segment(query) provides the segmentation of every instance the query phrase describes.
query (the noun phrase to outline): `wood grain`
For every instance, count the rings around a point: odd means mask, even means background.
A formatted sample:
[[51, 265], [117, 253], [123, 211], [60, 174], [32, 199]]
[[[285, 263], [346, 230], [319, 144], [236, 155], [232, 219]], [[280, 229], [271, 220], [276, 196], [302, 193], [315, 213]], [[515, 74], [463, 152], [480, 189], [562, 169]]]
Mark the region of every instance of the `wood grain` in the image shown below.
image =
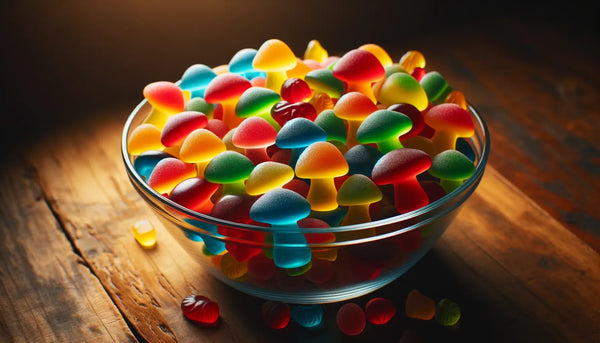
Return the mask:
[[[332, 325], [339, 304], [326, 305], [326, 319], [330, 324], [321, 330], [308, 331], [293, 327], [283, 332], [266, 331], [258, 316], [261, 301], [232, 290], [207, 275], [181, 250], [153, 216], [128, 181], [118, 152], [122, 122], [110, 120], [100, 124], [92, 121], [69, 129], [59, 136], [42, 144], [28, 158], [39, 174], [44, 194], [73, 243], [125, 317], [144, 340], [155, 342], [180, 341], [276, 342], [289, 336], [328, 341], [348, 341]], [[600, 302], [596, 295], [600, 293], [600, 256], [559, 224], [490, 166], [478, 190], [466, 204], [459, 217], [428, 256], [404, 277], [378, 292], [395, 300], [400, 307], [410, 288], [424, 289], [433, 296], [459, 298], [466, 312], [461, 330], [449, 337], [485, 339], [519, 341], [542, 337], [546, 342], [566, 340], [583, 342], [598, 337]], [[182, 317], [179, 307], [180, 301], [187, 295], [196, 292], [207, 295], [220, 303], [223, 321], [219, 330], [199, 329]], [[129, 225], [141, 218], [152, 218], [159, 231], [159, 243], [155, 250], [144, 250], [133, 240]], [[361, 337], [388, 340], [399, 337], [408, 322], [401, 321], [383, 330], [370, 329]], [[429, 334], [436, 338], [448, 338], [449, 332], [438, 329]], [[368, 298], [363, 297], [355, 301], [365, 303]]]
[[72, 247], [46, 202], [38, 183], [34, 170], [25, 166], [23, 161], [12, 160], [3, 162], [4, 171], [0, 176], [0, 219], [0, 260], [2, 264], [0, 271], [0, 342], [65, 342], [69, 341], [122, 342], [135, 341], [135, 337], [97, 278], [91, 273], [87, 264]]

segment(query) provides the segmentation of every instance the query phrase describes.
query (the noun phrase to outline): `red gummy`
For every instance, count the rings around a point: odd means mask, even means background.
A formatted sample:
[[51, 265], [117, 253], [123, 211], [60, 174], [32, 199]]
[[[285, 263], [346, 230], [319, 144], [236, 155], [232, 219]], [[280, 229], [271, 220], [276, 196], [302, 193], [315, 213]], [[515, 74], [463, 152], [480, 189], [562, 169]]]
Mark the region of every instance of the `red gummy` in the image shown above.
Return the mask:
[[401, 140], [418, 135], [424, 129], [425, 125], [422, 113], [414, 105], [407, 103], [400, 104], [395, 104], [388, 107], [388, 109], [396, 112], [401, 113], [407, 116], [411, 119], [412, 123], [411, 129], [400, 137]]
[[281, 95], [282, 99], [291, 103], [295, 103], [307, 100], [311, 95], [312, 92], [309, 86], [304, 80], [296, 78], [288, 78], [282, 85], [281, 91]]
[[366, 318], [370, 323], [380, 325], [388, 323], [396, 314], [396, 308], [392, 301], [388, 299], [378, 297], [372, 299], [366, 304], [365, 309]]
[[181, 307], [182, 311], [185, 317], [205, 327], [216, 327], [218, 323], [220, 314], [219, 313], [219, 307], [217, 303], [209, 299], [208, 297], [200, 295], [190, 295], [182, 300]]
[[419, 67], [415, 67], [411, 73], [412, 74], [410, 75], [418, 81], [420, 81], [426, 73], [426, 70], [423, 68]]
[[364, 329], [366, 325], [366, 321], [365, 314], [361, 307], [354, 303], [347, 303], [338, 310], [336, 319], [338, 328], [345, 334], [351, 336], [359, 335]]
[[287, 102], [289, 101], [282, 100], [277, 103], [272, 107], [271, 111], [271, 115], [277, 122], [281, 127], [288, 121], [295, 118], [302, 117], [314, 121], [317, 115], [316, 110], [310, 103], [303, 102], [291, 103]]
[[280, 302], [271, 301], [267, 301], [262, 305], [261, 309], [262, 317], [265, 323], [269, 328], [276, 329], [281, 329], [287, 326], [290, 320], [290, 307], [286, 303]]
[[208, 120], [205, 114], [195, 111], [186, 111], [170, 116], [162, 130], [161, 137], [161, 143], [167, 147], [176, 145], [182, 142], [190, 132], [206, 127]]

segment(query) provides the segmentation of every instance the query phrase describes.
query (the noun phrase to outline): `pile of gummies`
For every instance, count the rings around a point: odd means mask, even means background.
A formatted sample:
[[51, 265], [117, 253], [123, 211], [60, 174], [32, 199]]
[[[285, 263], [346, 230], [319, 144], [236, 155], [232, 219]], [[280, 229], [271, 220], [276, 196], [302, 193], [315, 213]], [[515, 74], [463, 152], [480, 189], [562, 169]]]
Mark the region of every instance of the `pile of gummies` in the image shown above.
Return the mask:
[[[365, 44], [340, 56], [330, 56], [317, 40], [310, 41], [301, 59], [282, 40], [272, 39], [265, 42], [257, 49], [246, 48], [237, 52], [227, 64], [211, 68], [203, 64], [194, 64], [184, 72], [179, 82], [160, 81], [147, 84], [142, 93], [151, 107], [150, 114], [130, 134], [127, 147], [137, 173], [159, 194], [191, 210], [231, 222], [274, 227], [271, 241], [273, 249], [263, 254], [260, 248], [204, 238], [207, 254], [218, 255], [221, 269], [234, 279], [244, 274], [232, 266], [253, 260], [255, 271], [264, 271], [265, 255], [278, 267], [303, 273], [310, 269], [315, 254], [319, 261], [334, 261], [336, 257], [333, 251], [311, 251], [308, 245], [363, 238], [371, 234], [368, 230], [335, 234], [304, 234], [297, 228], [323, 228], [364, 223], [416, 210], [452, 192], [475, 172], [475, 154], [466, 139], [474, 135], [474, 127], [464, 94], [450, 87], [439, 72], [425, 70], [425, 59], [419, 51], [408, 51], [395, 63], [383, 48], [375, 44]], [[267, 239], [261, 230], [235, 230], [227, 226], [219, 226], [214, 233], [242, 241], [261, 242]], [[294, 245], [294, 249], [279, 248]]]

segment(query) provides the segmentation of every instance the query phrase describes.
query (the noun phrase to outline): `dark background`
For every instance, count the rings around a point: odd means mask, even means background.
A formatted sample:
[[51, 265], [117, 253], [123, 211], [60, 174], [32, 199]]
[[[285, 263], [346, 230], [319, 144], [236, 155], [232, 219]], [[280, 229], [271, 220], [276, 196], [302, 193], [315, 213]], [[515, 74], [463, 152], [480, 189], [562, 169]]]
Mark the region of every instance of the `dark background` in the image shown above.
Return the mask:
[[583, 2], [460, 1], [329, 1], [309, 0], [304, 1], [186, 0], [175, 1], [135, 0], [124, 1], [82, 0], [51, 1], [5, 0], [0, 3], [0, 26], [2, 41], [1, 101], [3, 129], [2, 142], [17, 146], [24, 137], [38, 134], [111, 108], [131, 108], [142, 98], [141, 89], [148, 83], [160, 80], [176, 81], [190, 64], [199, 63], [214, 66], [228, 62], [235, 52], [244, 47], [258, 48], [266, 39], [278, 38], [288, 43], [298, 56], [302, 56], [308, 42], [317, 38], [331, 54], [338, 54], [366, 43], [374, 43], [401, 51], [419, 48], [422, 38], [459, 27], [477, 27], [498, 20], [528, 21], [555, 25], [576, 35], [594, 35], [598, 21], [589, 8], [582, 7]]

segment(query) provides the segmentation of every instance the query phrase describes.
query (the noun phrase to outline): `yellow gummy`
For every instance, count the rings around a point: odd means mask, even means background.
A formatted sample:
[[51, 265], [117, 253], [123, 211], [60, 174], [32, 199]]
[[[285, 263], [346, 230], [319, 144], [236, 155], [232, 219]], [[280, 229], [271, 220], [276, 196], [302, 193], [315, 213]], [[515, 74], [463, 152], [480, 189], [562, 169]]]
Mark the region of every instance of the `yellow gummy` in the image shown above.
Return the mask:
[[406, 301], [405, 310], [407, 317], [425, 320], [430, 320], [435, 316], [436, 310], [436, 305], [434, 301], [417, 290], [412, 290], [408, 295]]
[[220, 262], [221, 272], [227, 277], [231, 279], [238, 279], [244, 276], [248, 271], [247, 262], [240, 262], [235, 259], [231, 254], [227, 253], [222, 256]]
[[134, 129], [129, 138], [127, 146], [128, 152], [133, 155], [137, 155], [149, 150], [161, 150], [165, 147], [162, 144], [160, 139], [161, 135], [161, 131], [155, 126], [151, 124], [146, 123], [142, 124]]
[[309, 72], [313, 70], [312, 69], [302, 61], [298, 59], [297, 62], [296, 66], [291, 69], [287, 71], [287, 77], [290, 78], [295, 78], [304, 79], [305, 75]]
[[416, 67], [425, 68], [426, 63], [424, 55], [420, 52], [415, 50], [410, 50], [403, 55], [400, 59], [399, 64], [407, 73], [411, 73]]
[[453, 91], [449, 93], [444, 101], [446, 103], [454, 103], [462, 107], [463, 109], [468, 110], [467, 102], [465, 97], [463, 93], [461, 91], [457, 90], [453, 90]]
[[153, 248], [156, 244], [157, 240], [156, 239], [156, 231], [151, 222], [147, 219], [143, 219], [136, 222], [132, 227], [133, 234], [136, 240], [142, 247], [147, 248]]
[[245, 184], [246, 193], [250, 195], [258, 195], [263, 194], [273, 189], [281, 187], [294, 178], [294, 170], [289, 165], [276, 162], [267, 161], [259, 164], [253, 169]]
[[179, 152], [179, 156], [182, 161], [188, 163], [197, 163], [211, 160], [213, 157], [226, 150], [226, 147], [222, 140], [211, 131], [204, 129], [198, 129], [191, 132], [185, 139], [182, 144]]
[[329, 56], [328, 57], [328, 52], [323, 48], [319, 41], [315, 40], [311, 40], [308, 44], [307, 48], [304, 55], [304, 59], [311, 59], [316, 61], [320, 63], [323, 63]]
[[170, 115], [166, 113], [159, 110], [155, 108], [152, 108], [151, 112], [150, 112], [146, 118], [145, 117], [144, 123], [151, 124], [158, 128], [158, 130], [159, 128], [161, 131]]
[[390, 66], [394, 63], [389, 55], [381, 46], [374, 44], [370, 43], [372, 44], [366, 44], [359, 47], [359, 49], [367, 51], [373, 54], [379, 61], [382, 65], [384, 67]]

